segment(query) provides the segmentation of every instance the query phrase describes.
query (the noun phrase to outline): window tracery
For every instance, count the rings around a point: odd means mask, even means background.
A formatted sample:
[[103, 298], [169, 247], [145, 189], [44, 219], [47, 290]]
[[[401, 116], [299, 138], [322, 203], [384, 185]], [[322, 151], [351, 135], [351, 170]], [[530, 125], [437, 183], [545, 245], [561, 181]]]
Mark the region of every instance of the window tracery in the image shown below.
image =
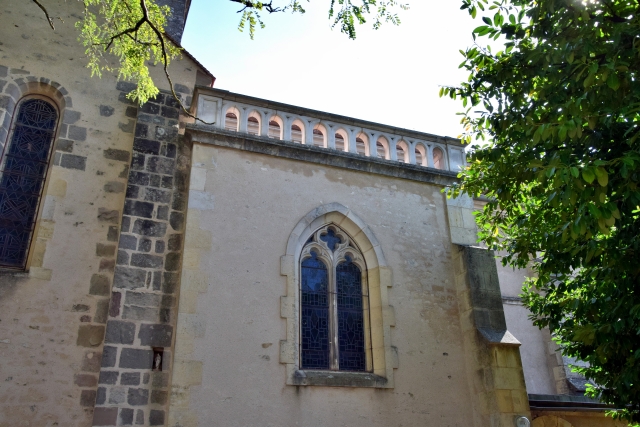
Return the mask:
[[346, 233], [334, 225], [329, 225], [321, 228], [312, 235], [303, 248], [300, 259], [301, 276], [300, 287], [301, 301], [300, 342], [301, 368], [340, 371], [371, 371], [371, 348], [369, 332], [368, 288], [366, 277], [366, 268], [362, 254]]

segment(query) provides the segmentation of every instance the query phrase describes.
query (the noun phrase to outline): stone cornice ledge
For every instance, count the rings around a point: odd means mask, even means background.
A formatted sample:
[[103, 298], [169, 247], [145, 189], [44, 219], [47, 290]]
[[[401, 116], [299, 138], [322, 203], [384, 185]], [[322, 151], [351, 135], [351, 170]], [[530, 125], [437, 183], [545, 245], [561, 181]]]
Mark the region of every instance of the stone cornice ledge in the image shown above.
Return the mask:
[[387, 379], [371, 373], [363, 372], [327, 371], [304, 370], [296, 370], [294, 377], [294, 385], [307, 386], [353, 387], [363, 387], [384, 388], [387, 382]]
[[186, 134], [194, 142], [230, 148], [295, 160], [375, 174], [444, 186], [448, 186], [458, 181], [456, 172], [448, 171], [401, 163], [394, 161], [361, 156], [356, 154], [290, 142], [264, 137], [223, 130], [206, 126], [189, 124], [186, 128]]

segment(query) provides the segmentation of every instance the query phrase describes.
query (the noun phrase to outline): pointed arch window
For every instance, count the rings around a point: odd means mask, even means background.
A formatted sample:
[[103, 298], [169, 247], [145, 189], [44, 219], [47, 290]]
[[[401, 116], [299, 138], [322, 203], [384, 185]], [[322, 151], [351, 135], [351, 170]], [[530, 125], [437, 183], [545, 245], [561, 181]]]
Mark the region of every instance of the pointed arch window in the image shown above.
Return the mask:
[[301, 354], [300, 365], [302, 369], [308, 369], [363, 372], [372, 370], [368, 286], [366, 276], [366, 266], [361, 252], [345, 232], [333, 224], [322, 228], [315, 232], [303, 247], [300, 259], [301, 279], [300, 283], [301, 309], [300, 336]]
[[28, 252], [32, 237], [44, 182], [49, 164], [51, 149], [58, 119], [57, 110], [51, 103], [39, 98], [28, 98], [20, 103], [17, 110], [10, 139], [0, 160], [0, 267], [9, 268], [25, 268]]

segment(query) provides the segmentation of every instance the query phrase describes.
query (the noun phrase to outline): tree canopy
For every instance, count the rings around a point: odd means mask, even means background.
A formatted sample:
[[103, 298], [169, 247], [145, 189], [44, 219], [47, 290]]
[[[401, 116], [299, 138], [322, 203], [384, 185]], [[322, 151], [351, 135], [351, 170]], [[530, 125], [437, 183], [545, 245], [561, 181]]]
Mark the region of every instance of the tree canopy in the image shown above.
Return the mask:
[[[100, 76], [103, 71], [116, 72], [119, 79], [133, 81], [137, 87], [127, 96], [141, 104], [157, 95], [159, 91], [149, 73], [148, 62], [162, 65], [175, 99], [180, 101], [173, 89], [173, 84], [168, 68], [170, 61], [180, 56], [180, 47], [166, 36], [164, 29], [171, 11], [169, 7], [159, 5], [156, 0], [82, 0], [84, 7], [84, 16], [75, 24], [80, 32], [79, 40], [85, 46], [88, 59], [88, 65], [93, 75]], [[356, 24], [364, 24], [370, 16], [373, 20], [373, 27], [378, 29], [384, 21], [399, 26], [400, 20], [394, 10], [399, 9], [408, 9], [407, 5], [401, 4], [396, 0], [329, 0], [329, 17], [332, 21], [332, 27], [336, 26], [351, 39], [356, 38]], [[250, 0], [228, 0], [239, 4], [241, 16], [238, 27], [241, 31], [248, 27], [250, 38], [254, 37], [256, 28], [265, 26], [260, 14], [282, 12], [305, 13], [301, 0], [283, 0], [280, 5], [269, 2]], [[51, 28], [55, 30], [55, 19], [46, 7], [46, 0], [31, 0], [43, 11]], [[110, 54], [117, 58], [116, 65], [111, 65], [107, 59]], [[185, 113], [190, 115], [182, 105]]]
[[[522, 0], [463, 0], [462, 9], [484, 21], [473, 32], [478, 43], [462, 52], [469, 79], [458, 87], [443, 87], [440, 95], [461, 99], [466, 110], [462, 115], [465, 142], [484, 141], [470, 152], [469, 166], [461, 174], [461, 183], [454, 188], [453, 194], [485, 195], [489, 201], [478, 216], [480, 238], [493, 248], [506, 252], [504, 262], [522, 268], [529, 266], [537, 273], [525, 284], [523, 299], [538, 327], [548, 327], [566, 355], [577, 357], [590, 365], [578, 370], [594, 383], [587, 392], [620, 409], [613, 414], [637, 426], [640, 421], [640, 156], [640, 6], [637, 0], [540, 0], [533, 2]], [[491, 49], [489, 42], [500, 39], [501, 50]]]

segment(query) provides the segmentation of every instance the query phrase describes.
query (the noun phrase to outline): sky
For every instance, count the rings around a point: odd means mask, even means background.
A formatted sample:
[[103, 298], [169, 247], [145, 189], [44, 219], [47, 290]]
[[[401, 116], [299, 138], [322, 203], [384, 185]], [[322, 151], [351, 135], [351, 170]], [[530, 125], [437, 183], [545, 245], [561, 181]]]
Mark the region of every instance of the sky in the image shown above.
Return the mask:
[[[397, 10], [402, 22], [400, 26], [385, 24], [378, 30], [372, 30], [372, 21], [357, 27], [357, 39], [351, 40], [337, 28], [331, 30], [331, 22], [328, 18], [329, 0], [312, 0], [308, 3], [304, 2], [305, 15], [286, 13], [262, 14], [267, 28], [256, 30], [255, 40], [251, 40], [247, 31], [239, 32], [237, 28], [240, 17], [238, 4], [225, 0], [193, 0], [182, 43], [216, 78], [215, 87], [238, 93], [352, 117], [444, 136], [457, 137], [461, 134], [460, 116], [455, 114], [463, 110], [461, 102], [438, 97], [440, 85], [456, 85], [468, 78], [468, 72], [457, 67], [464, 60], [460, 52], [473, 44], [472, 29], [481, 24], [459, 9], [461, 2], [456, 0], [405, 0], [410, 6], [409, 11]], [[286, 4], [289, 0], [274, 0], [274, 4]]]

